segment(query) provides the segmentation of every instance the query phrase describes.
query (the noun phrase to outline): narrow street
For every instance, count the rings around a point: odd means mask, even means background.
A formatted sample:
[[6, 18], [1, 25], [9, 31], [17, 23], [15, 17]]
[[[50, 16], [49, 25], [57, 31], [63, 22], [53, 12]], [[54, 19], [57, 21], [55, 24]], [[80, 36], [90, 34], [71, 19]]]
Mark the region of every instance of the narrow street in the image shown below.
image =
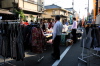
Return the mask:
[[[79, 41], [75, 44], [68, 46], [68, 47], [64, 45], [60, 45], [61, 54], [60, 58], [61, 59], [56, 61], [52, 59], [51, 55], [52, 51], [52, 47], [49, 45], [48, 44], [47, 48], [43, 53], [43, 54], [38, 55], [40, 54], [34, 54], [28, 51], [26, 52], [26, 56], [24, 60], [25, 61], [20, 61], [10, 60], [12, 61], [9, 60], [11, 59], [5, 59], [7, 60], [5, 61], [10, 61], [11, 64], [12, 62], [13, 65], [20, 66], [100, 66], [100, 63], [98, 62], [100, 59], [100, 58], [96, 57], [91, 57], [91, 62], [89, 58], [89, 62], [87, 64], [79, 60], [78, 61], [78, 57], [80, 57], [81, 56], [82, 48], [80, 45], [80, 40], [77, 40]], [[37, 61], [39, 57], [40, 56], [44, 56], [44, 58], [39, 62], [37, 62]], [[3, 57], [1, 60], [0, 58], [0, 62], [3, 62]], [[8, 64], [7, 64], [4, 65], [7, 66], [12, 66]], [[92, 60], [95, 59], [95, 61]]]

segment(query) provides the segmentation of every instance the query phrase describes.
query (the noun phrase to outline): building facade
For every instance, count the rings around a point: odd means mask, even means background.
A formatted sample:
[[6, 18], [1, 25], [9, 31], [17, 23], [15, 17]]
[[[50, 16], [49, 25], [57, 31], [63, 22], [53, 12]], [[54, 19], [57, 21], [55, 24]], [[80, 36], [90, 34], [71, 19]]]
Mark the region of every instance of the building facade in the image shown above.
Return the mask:
[[35, 20], [41, 16], [39, 15], [41, 15], [44, 8], [44, 1], [42, 0], [2, 0], [1, 3], [1, 8], [4, 9], [8, 9], [9, 11], [13, 11], [13, 9], [22, 9], [24, 11], [25, 15], [26, 17], [27, 15], [27, 20], [30, 21], [31, 20], [30, 15], [33, 15], [34, 17], [33, 21], [35, 18]]
[[93, 19], [95, 20], [96, 19], [96, 15], [98, 15], [98, 12], [100, 8], [100, 0], [93, 0]]
[[96, 0], [93, 0], [93, 18], [95, 21], [96, 17]]
[[45, 5], [44, 15], [43, 13], [42, 18], [49, 19], [50, 20], [51, 19], [55, 19], [55, 16], [58, 15], [61, 17], [61, 21], [60, 19], [61, 23], [65, 18], [66, 20], [68, 15], [67, 12], [68, 14], [67, 10], [61, 8], [61, 7], [54, 4], [46, 6]]

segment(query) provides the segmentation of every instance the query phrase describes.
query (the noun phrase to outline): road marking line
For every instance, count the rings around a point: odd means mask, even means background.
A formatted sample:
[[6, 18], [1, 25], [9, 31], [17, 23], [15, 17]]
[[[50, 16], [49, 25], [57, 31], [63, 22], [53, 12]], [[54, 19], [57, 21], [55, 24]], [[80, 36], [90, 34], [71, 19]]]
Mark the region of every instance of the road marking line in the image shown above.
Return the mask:
[[71, 47], [73, 45], [69, 46], [68, 46], [65, 51], [61, 54], [60, 59], [61, 60], [56, 60], [53, 64], [52, 66], [57, 66], [64, 57], [68, 51]]

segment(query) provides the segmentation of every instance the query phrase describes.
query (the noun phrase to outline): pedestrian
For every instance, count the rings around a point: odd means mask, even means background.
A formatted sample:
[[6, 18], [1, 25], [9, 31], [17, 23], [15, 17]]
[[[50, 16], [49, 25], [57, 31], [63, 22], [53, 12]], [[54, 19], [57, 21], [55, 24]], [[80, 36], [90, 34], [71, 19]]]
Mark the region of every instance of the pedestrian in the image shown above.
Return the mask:
[[56, 20], [52, 19], [52, 27], [54, 27], [55, 21]]
[[76, 43], [77, 39], [76, 33], [77, 29], [77, 23], [76, 18], [73, 18], [73, 24], [71, 28], [72, 30], [72, 32], [71, 32], [73, 36], [72, 39], [73, 39], [73, 43]]
[[47, 31], [46, 30], [45, 24], [44, 20], [42, 26], [43, 32]]
[[33, 20], [30, 20], [30, 25], [34, 24]]
[[68, 22], [66, 18], [64, 21], [67, 26], [70, 24]]
[[52, 28], [52, 22], [50, 21], [48, 25], [50, 25], [48, 27], [49, 29]]
[[25, 26], [29, 25], [28, 21], [26, 20], [24, 23]]
[[63, 20], [62, 24], [63, 22], [63, 28], [62, 32], [65, 33], [66, 33], [68, 29], [68, 25], [66, 25], [67, 20]]
[[48, 28], [48, 23], [46, 19], [44, 24], [45, 24], [46, 31]]
[[60, 16], [57, 15], [55, 18], [56, 22], [53, 28], [53, 36], [52, 40], [53, 46], [53, 51], [52, 56], [54, 60], [59, 60], [60, 58], [60, 51], [59, 47], [61, 38], [62, 30], [63, 26], [61, 22], [60, 21]]

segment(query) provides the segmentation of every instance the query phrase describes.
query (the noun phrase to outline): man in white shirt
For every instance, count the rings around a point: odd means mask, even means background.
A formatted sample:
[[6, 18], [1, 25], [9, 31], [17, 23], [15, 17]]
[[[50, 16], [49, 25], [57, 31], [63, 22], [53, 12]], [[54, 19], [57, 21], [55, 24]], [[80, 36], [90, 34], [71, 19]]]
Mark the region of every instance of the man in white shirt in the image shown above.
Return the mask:
[[55, 18], [56, 22], [53, 28], [53, 39], [52, 37], [53, 45], [53, 51], [52, 55], [54, 60], [59, 60], [60, 58], [60, 51], [59, 47], [61, 38], [62, 30], [63, 26], [61, 22], [60, 21], [60, 16], [57, 15]]
[[73, 24], [71, 30], [72, 28], [72, 32], [73, 38], [72, 37], [73, 40], [75, 44], [77, 40], [76, 32], [77, 28], [77, 23], [76, 18], [73, 18]]

